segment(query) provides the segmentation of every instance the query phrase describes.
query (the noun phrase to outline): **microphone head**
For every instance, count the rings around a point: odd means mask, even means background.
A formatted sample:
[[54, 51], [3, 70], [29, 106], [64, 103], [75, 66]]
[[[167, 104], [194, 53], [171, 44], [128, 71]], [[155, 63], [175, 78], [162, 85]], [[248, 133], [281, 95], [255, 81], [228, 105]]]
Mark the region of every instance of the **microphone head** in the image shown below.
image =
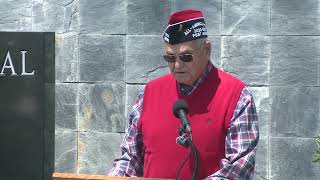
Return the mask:
[[188, 111], [189, 108], [187, 104], [184, 100], [180, 99], [179, 99], [174, 103], [173, 108], [173, 113], [175, 116], [175, 117], [179, 118], [179, 112], [180, 110], [184, 110], [186, 113], [187, 115]]

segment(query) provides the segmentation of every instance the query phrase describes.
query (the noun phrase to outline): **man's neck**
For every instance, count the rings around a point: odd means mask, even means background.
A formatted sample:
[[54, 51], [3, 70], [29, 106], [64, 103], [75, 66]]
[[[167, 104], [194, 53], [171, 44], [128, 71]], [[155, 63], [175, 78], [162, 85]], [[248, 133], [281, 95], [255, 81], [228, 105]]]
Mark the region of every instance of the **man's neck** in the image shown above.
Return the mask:
[[204, 71], [198, 79], [194, 81], [192, 85], [188, 85], [180, 83], [178, 84], [179, 86], [180, 91], [185, 95], [190, 95], [203, 81], [205, 79], [212, 68], [212, 63], [209, 61]]

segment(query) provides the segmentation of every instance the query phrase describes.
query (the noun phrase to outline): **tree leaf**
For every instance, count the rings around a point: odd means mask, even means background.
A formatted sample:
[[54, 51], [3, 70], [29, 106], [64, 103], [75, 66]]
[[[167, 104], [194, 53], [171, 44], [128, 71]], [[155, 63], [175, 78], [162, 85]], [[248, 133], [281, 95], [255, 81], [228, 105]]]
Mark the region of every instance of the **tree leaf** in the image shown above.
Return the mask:
[[313, 161], [314, 162], [320, 162], [320, 133], [319, 131], [318, 135], [315, 140], [316, 144], [316, 148], [315, 155], [314, 154], [315, 158]]

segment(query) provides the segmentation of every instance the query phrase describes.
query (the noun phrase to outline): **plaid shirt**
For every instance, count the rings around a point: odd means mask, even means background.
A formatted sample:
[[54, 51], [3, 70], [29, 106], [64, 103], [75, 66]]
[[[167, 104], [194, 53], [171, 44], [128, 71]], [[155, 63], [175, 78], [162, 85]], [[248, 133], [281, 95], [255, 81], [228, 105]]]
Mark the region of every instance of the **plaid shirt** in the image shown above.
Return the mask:
[[[254, 172], [256, 150], [259, 137], [258, 121], [255, 107], [253, 99], [247, 87], [244, 87], [242, 90], [232, 117], [229, 128], [227, 132], [225, 144], [225, 159], [222, 159], [220, 164], [221, 169], [216, 172], [212, 172], [213, 174], [205, 178], [205, 180], [213, 180], [238, 179], [243, 180], [252, 179]], [[122, 156], [114, 161], [114, 165], [109, 174], [111, 176], [143, 176], [143, 161], [144, 157], [143, 152], [143, 144], [140, 132], [138, 131], [137, 126], [142, 111], [143, 97], [143, 93], [141, 91], [129, 117], [129, 126], [124, 136], [121, 146]], [[186, 95], [190, 95], [207, 76], [213, 66], [210, 62], [206, 69], [206, 70], [194, 84], [193, 86], [187, 88], [180, 86], [180, 90]]]

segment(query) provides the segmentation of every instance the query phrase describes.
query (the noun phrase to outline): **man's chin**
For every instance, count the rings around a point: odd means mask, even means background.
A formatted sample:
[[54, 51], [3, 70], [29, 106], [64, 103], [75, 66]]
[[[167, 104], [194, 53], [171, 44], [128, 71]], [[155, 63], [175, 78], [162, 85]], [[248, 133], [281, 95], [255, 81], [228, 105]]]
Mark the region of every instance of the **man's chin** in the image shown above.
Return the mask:
[[177, 82], [181, 85], [186, 86], [190, 86], [193, 84], [191, 83], [185, 79], [180, 79], [176, 78]]

